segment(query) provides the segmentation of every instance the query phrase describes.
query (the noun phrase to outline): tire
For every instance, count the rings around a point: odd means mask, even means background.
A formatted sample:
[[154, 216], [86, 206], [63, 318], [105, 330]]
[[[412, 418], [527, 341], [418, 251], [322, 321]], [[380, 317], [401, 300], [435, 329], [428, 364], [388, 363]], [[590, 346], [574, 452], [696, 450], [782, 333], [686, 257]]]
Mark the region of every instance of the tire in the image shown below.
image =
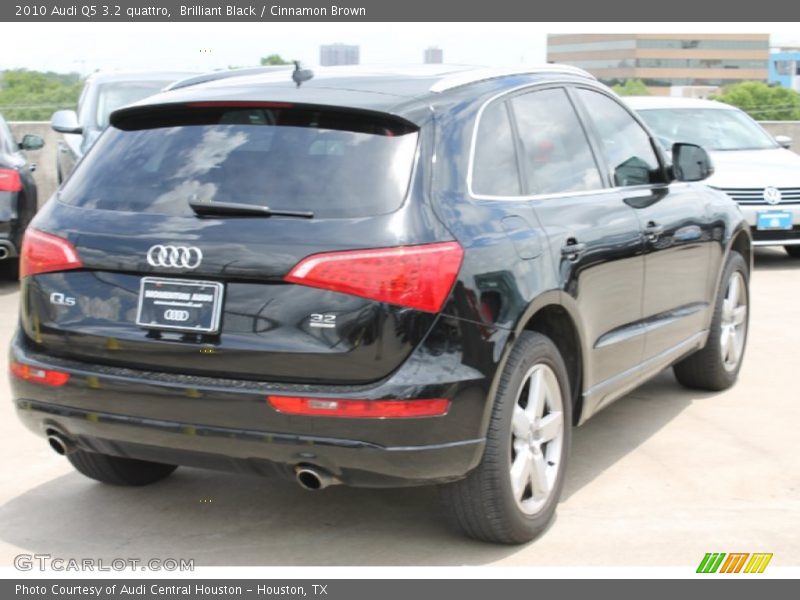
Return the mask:
[[108, 484], [122, 486], [141, 486], [150, 484], [166, 478], [177, 468], [176, 466], [134, 459], [113, 456], [81, 450], [76, 450], [66, 455], [68, 459], [77, 471], [89, 478]]
[[19, 259], [15, 257], [16, 258], [8, 258], [0, 261], [0, 280], [9, 281], [15, 281], [19, 280]]
[[[571, 437], [572, 409], [569, 380], [564, 362], [553, 342], [542, 334], [524, 331], [515, 344], [501, 376], [488, 429], [484, 454], [481, 463], [462, 480], [440, 486], [440, 494], [448, 519], [470, 537], [487, 542], [510, 544], [521, 544], [532, 540], [546, 528], [552, 519], [562, 490]], [[543, 418], [532, 421], [528, 416], [535, 416], [535, 411], [528, 413], [523, 405], [529, 397], [532, 382], [542, 382], [549, 393], [540, 396]], [[512, 483], [512, 465], [523, 466], [528, 456], [533, 472], [545, 474], [539, 479], [539, 498], [533, 495], [535, 475], [520, 477], [516, 481], [528, 481], [524, 488], [518, 482], [515, 493]], [[538, 425], [548, 420], [549, 432]], [[512, 420], [521, 410], [523, 417]], [[543, 441], [552, 435], [550, 442]]]
[[787, 253], [791, 257], [800, 259], [800, 245], [787, 245], [783, 247]]
[[[710, 327], [706, 346], [675, 364], [673, 368], [677, 379], [684, 387], [712, 391], [720, 391], [730, 388], [737, 379], [745, 349], [749, 322], [749, 275], [746, 262], [738, 252], [731, 252], [725, 265]], [[739, 291], [737, 298], [732, 297], [732, 287], [734, 279], [738, 281]], [[726, 352], [723, 354], [723, 338], [727, 339]], [[737, 305], [731, 309], [727, 308], [733, 301]]]

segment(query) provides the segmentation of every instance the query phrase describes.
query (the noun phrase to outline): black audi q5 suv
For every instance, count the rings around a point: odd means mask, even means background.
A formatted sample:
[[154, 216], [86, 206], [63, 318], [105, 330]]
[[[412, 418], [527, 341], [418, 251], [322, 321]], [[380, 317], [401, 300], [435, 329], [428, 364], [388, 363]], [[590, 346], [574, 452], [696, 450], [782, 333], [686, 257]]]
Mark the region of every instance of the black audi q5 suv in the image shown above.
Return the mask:
[[726, 195], [697, 183], [713, 171], [701, 147], [677, 143], [666, 157], [646, 127], [611, 91], [577, 68], [548, 65], [528, 70], [493, 70], [459, 67], [375, 72], [357, 68], [250, 75], [183, 85], [112, 113], [110, 126], [30, 226], [21, 251], [21, 321], [10, 351], [13, 394], [20, 419], [86, 476], [109, 484], [140, 485], [160, 480], [180, 465], [282, 475], [311, 490], [335, 484], [370, 487], [439, 484], [447, 515], [470, 536], [494, 542], [519, 543], [535, 538], [553, 516], [564, 481], [572, 428], [668, 366], [685, 386], [718, 391], [733, 385], [740, 368], [747, 334], [751, 237], [740, 210]]

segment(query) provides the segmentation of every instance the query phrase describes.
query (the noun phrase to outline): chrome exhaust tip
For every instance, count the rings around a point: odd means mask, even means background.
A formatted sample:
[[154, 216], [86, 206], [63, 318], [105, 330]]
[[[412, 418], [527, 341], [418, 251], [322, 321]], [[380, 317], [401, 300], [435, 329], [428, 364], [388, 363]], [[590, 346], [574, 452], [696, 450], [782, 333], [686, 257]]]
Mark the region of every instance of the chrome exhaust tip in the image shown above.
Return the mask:
[[308, 491], [319, 491], [331, 485], [340, 483], [336, 478], [329, 474], [309, 466], [298, 466], [295, 470], [296, 480], [300, 487]]
[[10, 254], [8, 248], [4, 246], [0, 246], [0, 260], [4, 260], [4, 259], [8, 258], [9, 254]]
[[64, 436], [55, 432], [50, 432], [47, 437], [47, 440], [51, 448], [58, 454], [64, 456], [74, 451], [75, 447], [73, 443]]

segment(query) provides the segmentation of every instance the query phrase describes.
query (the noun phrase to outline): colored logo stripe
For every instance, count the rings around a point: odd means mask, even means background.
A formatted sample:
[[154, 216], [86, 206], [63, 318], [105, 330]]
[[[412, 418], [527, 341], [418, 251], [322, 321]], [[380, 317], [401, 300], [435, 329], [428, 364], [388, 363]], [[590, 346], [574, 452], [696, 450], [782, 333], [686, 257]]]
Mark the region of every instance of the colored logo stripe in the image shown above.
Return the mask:
[[749, 555], [748, 553], [732, 553], [728, 554], [727, 558], [722, 565], [720, 572], [723, 573], [736, 573], [740, 572], [746, 561]]
[[763, 573], [773, 556], [773, 553], [761, 553], [759, 554], [753, 554], [744, 571], [746, 573]]
[[716, 573], [721, 563], [725, 556], [725, 553], [706, 553], [703, 559], [697, 569], [696, 573]]

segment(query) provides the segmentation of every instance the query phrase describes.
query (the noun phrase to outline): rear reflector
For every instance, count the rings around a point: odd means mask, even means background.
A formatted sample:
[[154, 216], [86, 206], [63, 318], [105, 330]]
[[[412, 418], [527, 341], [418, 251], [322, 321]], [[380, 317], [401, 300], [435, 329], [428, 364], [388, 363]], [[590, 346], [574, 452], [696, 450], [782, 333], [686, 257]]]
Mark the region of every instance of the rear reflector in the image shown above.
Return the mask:
[[274, 409], [282, 413], [300, 415], [359, 418], [404, 418], [441, 416], [448, 412], [450, 402], [446, 399], [383, 400], [361, 400], [282, 396], [268, 396], [268, 401]]
[[21, 363], [15, 361], [11, 361], [10, 366], [10, 372], [16, 378], [31, 382], [54, 387], [66, 385], [70, 378], [70, 374], [68, 373], [44, 369]]
[[464, 251], [456, 241], [423, 245], [323, 253], [310, 256], [298, 263], [284, 279], [289, 282], [348, 294], [428, 312], [438, 312], [449, 295], [461, 265]]
[[74, 246], [67, 240], [29, 227], [24, 234], [20, 256], [20, 279], [37, 274], [81, 268], [83, 265]]
[[18, 192], [22, 190], [22, 184], [20, 176], [16, 170], [8, 169], [0, 169], [0, 192]]

